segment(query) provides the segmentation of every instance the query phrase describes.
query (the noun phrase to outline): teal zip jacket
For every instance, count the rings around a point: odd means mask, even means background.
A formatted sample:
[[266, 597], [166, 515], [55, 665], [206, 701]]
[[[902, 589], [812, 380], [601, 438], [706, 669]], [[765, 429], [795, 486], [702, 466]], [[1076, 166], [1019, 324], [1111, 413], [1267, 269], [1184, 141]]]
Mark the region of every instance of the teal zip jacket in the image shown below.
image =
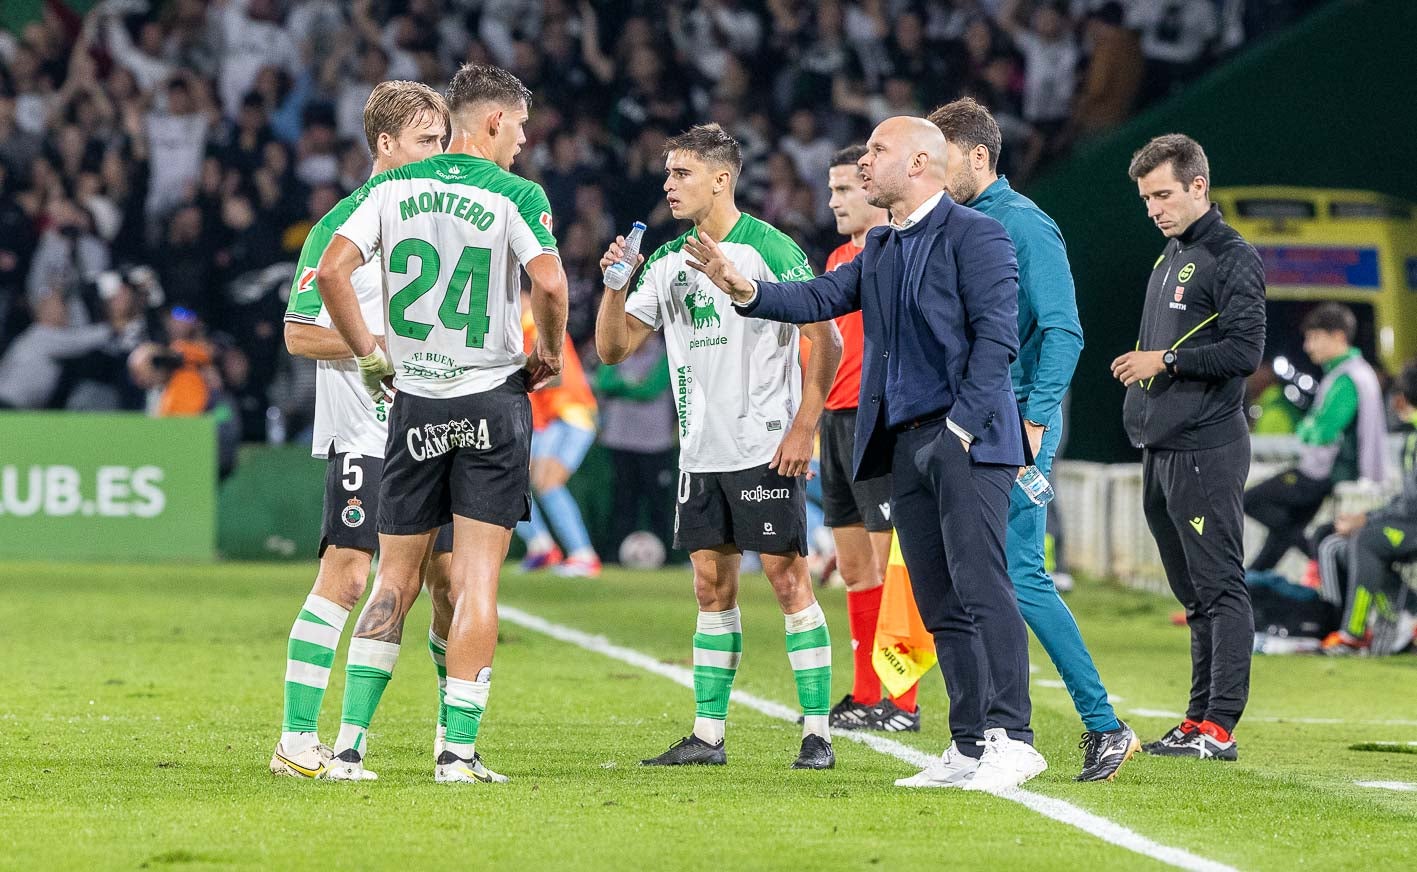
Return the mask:
[[1026, 420], [1047, 425], [1058, 410], [1068, 388], [1083, 347], [1083, 335], [1076, 304], [1075, 289], [1063, 238], [1055, 222], [1028, 198], [1013, 190], [1003, 175], [967, 205], [1001, 222], [1016, 248], [1019, 272], [1018, 326], [1020, 350], [1011, 370], [1013, 386]]

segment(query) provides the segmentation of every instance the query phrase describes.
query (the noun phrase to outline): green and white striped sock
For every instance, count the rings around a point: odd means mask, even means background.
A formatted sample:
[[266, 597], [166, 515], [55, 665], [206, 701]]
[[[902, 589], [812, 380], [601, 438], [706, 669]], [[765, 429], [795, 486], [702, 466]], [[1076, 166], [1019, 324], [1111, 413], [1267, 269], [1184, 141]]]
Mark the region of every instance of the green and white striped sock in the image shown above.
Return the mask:
[[479, 672], [477, 680], [471, 681], [450, 677], [446, 679], [445, 703], [447, 708], [447, 727], [445, 748], [464, 760], [472, 759], [482, 717], [485, 711], [490, 694], [490, 667], [485, 667]]
[[725, 726], [732, 686], [742, 656], [742, 629], [739, 609], [735, 607], [721, 612], [699, 612], [693, 642], [694, 683], [696, 710], [693, 734], [709, 744], [716, 744], [724, 739]]
[[284, 689], [284, 708], [282, 730], [282, 743], [287, 753], [298, 753], [318, 743], [317, 722], [339, 639], [350, 612], [327, 599], [311, 594], [307, 598], [290, 631]]
[[804, 735], [813, 734], [829, 739], [828, 720], [831, 691], [831, 654], [830, 639], [824, 612], [815, 600], [808, 608], [785, 616], [787, 652], [794, 672], [799, 701], [804, 713]]
[[447, 721], [446, 692], [447, 672], [446, 663], [447, 641], [441, 638], [430, 628], [428, 637], [430, 656], [434, 663], [437, 676], [439, 705], [437, 722], [439, 726], [446, 727]]
[[346, 674], [346, 683], [340, 735], [334, 748], [335, 755], [352, 748], [364, 755], [366, 733], [384, 691], [389, 681], [400, 650], [399, 644], [355, 637], [350, 643]]

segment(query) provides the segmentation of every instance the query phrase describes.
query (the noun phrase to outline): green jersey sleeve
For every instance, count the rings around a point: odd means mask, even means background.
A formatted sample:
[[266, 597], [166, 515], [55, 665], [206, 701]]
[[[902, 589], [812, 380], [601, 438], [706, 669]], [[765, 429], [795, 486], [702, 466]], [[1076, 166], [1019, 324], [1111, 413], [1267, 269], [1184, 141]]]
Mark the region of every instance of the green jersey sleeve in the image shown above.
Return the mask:
[[302, 247], [290, 290], [285, 320], [313, 324], [322, 312], [322, 302], [316, 282], [316, 275], [319, 262], [332, 237], [332, 231], [324, 220], [311, 229]]
[[323, 305], [315, 279], [319, 263], [331, 241], [334, 234], [349, 217], [359, 203], [366, 197], [371, 181], [342, 200], [318, 222], [312, 227], [303, 244], [290, 290], [285, 320], [307, 323], [315, 323], [322, 313]]
[[520, 244], [514, 235], [513, 244], [520, 261], [525, 264], [536, 254], [549, 254], [558, 255], [557, 245], [553, 232], [553, 222], [549, 201], [540, 185], [530, 182], [526, 182], [508, 193], [530, 234], [535, 246]]
[[660, 306], [661, 262], [672, 246], [666, 245], [655, 251], [642, 267], [634, 288], [628, 291], [625, 304], [626, 312], [656, 330], [663, 326], [662, 312]]
[[769, 270], [777, 281], [805, 281], [814, 277], [814, 273], [803, 250], [787, 235], [775, 229], [770, 229], [762, 235], [755, 245]]

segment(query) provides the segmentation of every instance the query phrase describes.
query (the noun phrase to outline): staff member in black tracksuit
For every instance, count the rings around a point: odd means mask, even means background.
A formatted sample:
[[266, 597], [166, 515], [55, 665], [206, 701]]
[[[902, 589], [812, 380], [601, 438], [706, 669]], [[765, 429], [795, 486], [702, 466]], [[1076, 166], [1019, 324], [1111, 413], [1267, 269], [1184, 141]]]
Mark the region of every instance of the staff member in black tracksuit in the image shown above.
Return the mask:
[[1237, 759], [1233, 732], [1247, 701], [1254, 620], [1242, 568], [1243, 490], [1250, 462], [1249, 434], [1243, 408], [1245, 380], [1259, 366], [1265, 339], [1265, 294], [1263, 270], [1257, 253], [1209, 202], [1209, 165], [1200, 144], [1186, 136], [1172, 133], [1152, 140], [1134, 155], [1129, 171], [1154, 223], [1169, 240], [1151, 273], [1136, 349], [1115, 359], [1111, 371], [1127, 388], [1123, 421], [1132, 444], [1143, 449], [1144, 510], [1173, 592], [1185, 608], [1191, 635], [1192, 690], [1185, 721], [1143, 749], [1159, 755]]

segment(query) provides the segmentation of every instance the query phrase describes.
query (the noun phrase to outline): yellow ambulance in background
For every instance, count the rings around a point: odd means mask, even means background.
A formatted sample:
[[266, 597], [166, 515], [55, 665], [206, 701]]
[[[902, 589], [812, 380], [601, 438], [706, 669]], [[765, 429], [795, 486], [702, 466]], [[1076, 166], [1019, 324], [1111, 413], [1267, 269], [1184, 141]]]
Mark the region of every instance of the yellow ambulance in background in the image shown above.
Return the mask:
[[1309, 308], [1331, 300], [1349, 305], [1359, 320], [1357, 343], [1368, 359], [1391, 376], [1417, 356], [1417, 206], [1382, 194], [1355, 190], [1270, 186], [1216, 188], [1211, 193], [1227, 221], [1259, 250], [1267, 278], [1268, 318], [1266, 360], [1318, 373], [1304, 355], [1299, 327]]

